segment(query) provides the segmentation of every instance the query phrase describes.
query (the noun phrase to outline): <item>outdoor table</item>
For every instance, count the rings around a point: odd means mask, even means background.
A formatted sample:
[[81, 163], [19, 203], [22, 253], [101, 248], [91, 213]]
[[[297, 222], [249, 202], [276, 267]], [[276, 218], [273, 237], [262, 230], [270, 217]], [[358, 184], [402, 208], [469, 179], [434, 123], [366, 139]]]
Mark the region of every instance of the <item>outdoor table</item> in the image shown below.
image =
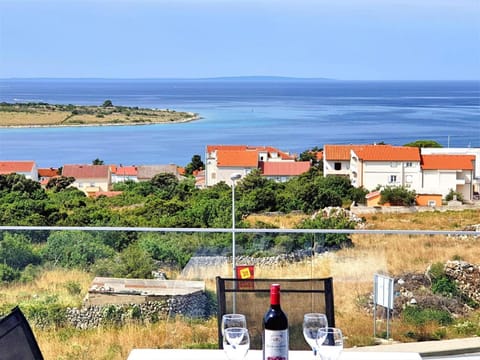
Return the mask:
[[[206, 350], [196, 349], [133, 349], [126, 360], [163, 360], [167, 359], [180, 360], [189, 360], [193, 359], [202, 360], [227, 360], [227, 356], [223, 350], [211, 349]], [[339, 360], [421, 360], [419, 353], [405, 352], [371, 352], [355, 351], [355, 349], [346, 349], [341, 354]], [[313, 356], [311, 351], [289, 351], [289, 360], [312, 360]], [[247, 355], [246, 360], [258, 360], [262, 359], [262, 350], [250, 350]]]

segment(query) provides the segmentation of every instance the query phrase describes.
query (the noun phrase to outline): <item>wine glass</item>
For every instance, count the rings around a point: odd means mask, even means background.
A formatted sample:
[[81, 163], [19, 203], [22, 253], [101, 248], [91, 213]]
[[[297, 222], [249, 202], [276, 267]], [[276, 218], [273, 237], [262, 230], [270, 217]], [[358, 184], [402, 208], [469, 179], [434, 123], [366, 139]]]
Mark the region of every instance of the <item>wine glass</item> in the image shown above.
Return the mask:
[[[304, 337], [306, 341], [312, 349], [314, 358], [316, 357], [318, 349], [319, 335], [319, 329], [328, 327], [328, 321], [326, 315], [321, 313], [309, 313], [304, 315], [303, 327], [303, 331]], [[320, 339], [322, 343], [324, 339]]]
[[343, 336], [341, 330], [338, 328], [330, 327], [325, 328], [321, 328], [318, 333], [318, 348], [320, 355], [323, 360], [336, 360], [339, 358], [340, 354], [343, 349]]
[[223, 343], [223, 347], [228, 359], [233, 360], [240, 360], [245, 358], [248, 352], [250, 345], [250, 339], [248, 329], [240, 327], [232, 327], [228, 328], [225, 328], [224, 332]]
[[221, 328], [222, 336], [224, 336], [225, 329], [228, 328], [234, 327], [239, 328], [247, 328], [246, 319], [245, 315], [241, 314], [224, 314], [222, 317]]

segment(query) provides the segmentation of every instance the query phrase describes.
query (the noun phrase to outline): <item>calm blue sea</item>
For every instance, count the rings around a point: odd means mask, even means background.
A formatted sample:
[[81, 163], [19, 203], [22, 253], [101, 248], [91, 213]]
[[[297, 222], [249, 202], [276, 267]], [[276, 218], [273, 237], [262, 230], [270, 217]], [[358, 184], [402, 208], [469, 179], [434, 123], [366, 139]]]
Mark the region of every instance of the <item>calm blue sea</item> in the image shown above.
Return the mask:
[[186, 165], [195, 153], [204, 157], [205, 146], [209, 144], [230, 144], [271, 145], [290, 152], [299, 153], [314, 146], [322, 147], [327, 143], [366, 143], [383, 142], [398, 145], [420, 139], [433, 139], [447, 147], [480, 147], [480, 81], [445, 82], [441, 81], [421, 82], [390, 82], [299, 80], [156, 80], [42, 79], [29, 80], [19, 79], [0, 80], [0, 102], [37, 102], [100, 105], [107, 99], [118, 105], [173, 109], [196, 112], [203, 118], [191, 123], [135, 126], [10, 129], [0, 129], [0, 160], [35, 160], [40, 167], [59, 166], [70, 163], [90, 163], [95, 157], [110, 163], [129, 165], [174, 163], [180, 165]]

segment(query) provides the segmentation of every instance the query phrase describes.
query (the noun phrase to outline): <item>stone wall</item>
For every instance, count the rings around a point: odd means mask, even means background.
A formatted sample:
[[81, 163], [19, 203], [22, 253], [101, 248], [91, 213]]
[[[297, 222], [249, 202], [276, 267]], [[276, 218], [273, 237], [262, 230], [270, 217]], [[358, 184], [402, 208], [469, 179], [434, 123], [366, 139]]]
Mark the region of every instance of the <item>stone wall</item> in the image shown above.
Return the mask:
[[166, 296], [155, 301], [151, 301], [140, 304], [122, 304], [99, 306], [90, 306], [79, 309], [77, 308], [68, 308], [66, 314], [67, 322], [76, 328], [85, 329], [98, 327], [99, 325], [112, 324], [121, 325], [133, 321], [152, 322], [170, 317], [179, 315], [194, 318], [207, 318], [217, 313], [214, 302], [205, 292], [186, 295]]
[[457, 286], [460, 291], [471, 299], [480, 304], [480, 266], [468, 263], [464, 261], [448, 261], [445, 265], [445, 274], [456, 282]]

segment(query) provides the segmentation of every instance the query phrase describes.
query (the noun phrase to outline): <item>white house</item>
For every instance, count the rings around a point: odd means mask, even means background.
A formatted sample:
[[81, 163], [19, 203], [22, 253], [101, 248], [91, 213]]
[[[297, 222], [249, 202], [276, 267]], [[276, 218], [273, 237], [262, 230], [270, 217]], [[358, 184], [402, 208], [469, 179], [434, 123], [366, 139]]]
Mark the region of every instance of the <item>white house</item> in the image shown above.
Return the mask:
[[70, 185], [84, 192], [86, 195], [91, 196], [100, 191], [105, 192], [109, 191], [111, 186], [111, 176], [110, 167], [107, 165], [72, 165], [64, 165], [62, 171], [62, 176], [75, 178], [75, 181]]
[[125, 166], [121, 165], [117, 167], [116, 165], [110, 165], [111, 175], [111, 179], [112, 183], [119, 183], [129, 181], [138, 182], [138, 170], [136, 166]]
[[463, 198], [467, 200], [472, 200], [474, 191], [473, 186], [474, 170], [475, 156], [471, 155], [428, 155], [426, 154], [422, 156], [422, 179], [423, 191], [433, 193], [440, 194], [444, 197], [452, 190], [462, 194]]
[[28, 179], [38, 181], [38, 171], [36, 163], [33, 161], [0, 161], [0, 174], [4, 175], [14, 173], [18, 174], [23, 175]]
[[422, 156], [425, 155], [471, 155], [475, 157], [472, 182], [474, 197], [478, 197], [478, 201], [480, 198], [480, 148], [422, 148], [421, 151]]
[[351, 150], [350, 167], [350, 179], [355, 187], [363, 187], [369, 190], [375, 189], [378, 185], [389, 186], [402, 186], [417, 191], [421, 188], [421, 164], [420, 149], [413, 147], [409, 147], [385, 145], [369, 145]]
[[209, 145], [206, 147], [205, 184], [207, 187], [212, 186], [222, 181], [231, 186], [231, 176], [234, 174], [239, 174], [243, 177], [255, 169], [259, 169], [261, 163], [280, 162], [295, 162], [295, 157], [272, 147], [260, 146], [234, 145]]

